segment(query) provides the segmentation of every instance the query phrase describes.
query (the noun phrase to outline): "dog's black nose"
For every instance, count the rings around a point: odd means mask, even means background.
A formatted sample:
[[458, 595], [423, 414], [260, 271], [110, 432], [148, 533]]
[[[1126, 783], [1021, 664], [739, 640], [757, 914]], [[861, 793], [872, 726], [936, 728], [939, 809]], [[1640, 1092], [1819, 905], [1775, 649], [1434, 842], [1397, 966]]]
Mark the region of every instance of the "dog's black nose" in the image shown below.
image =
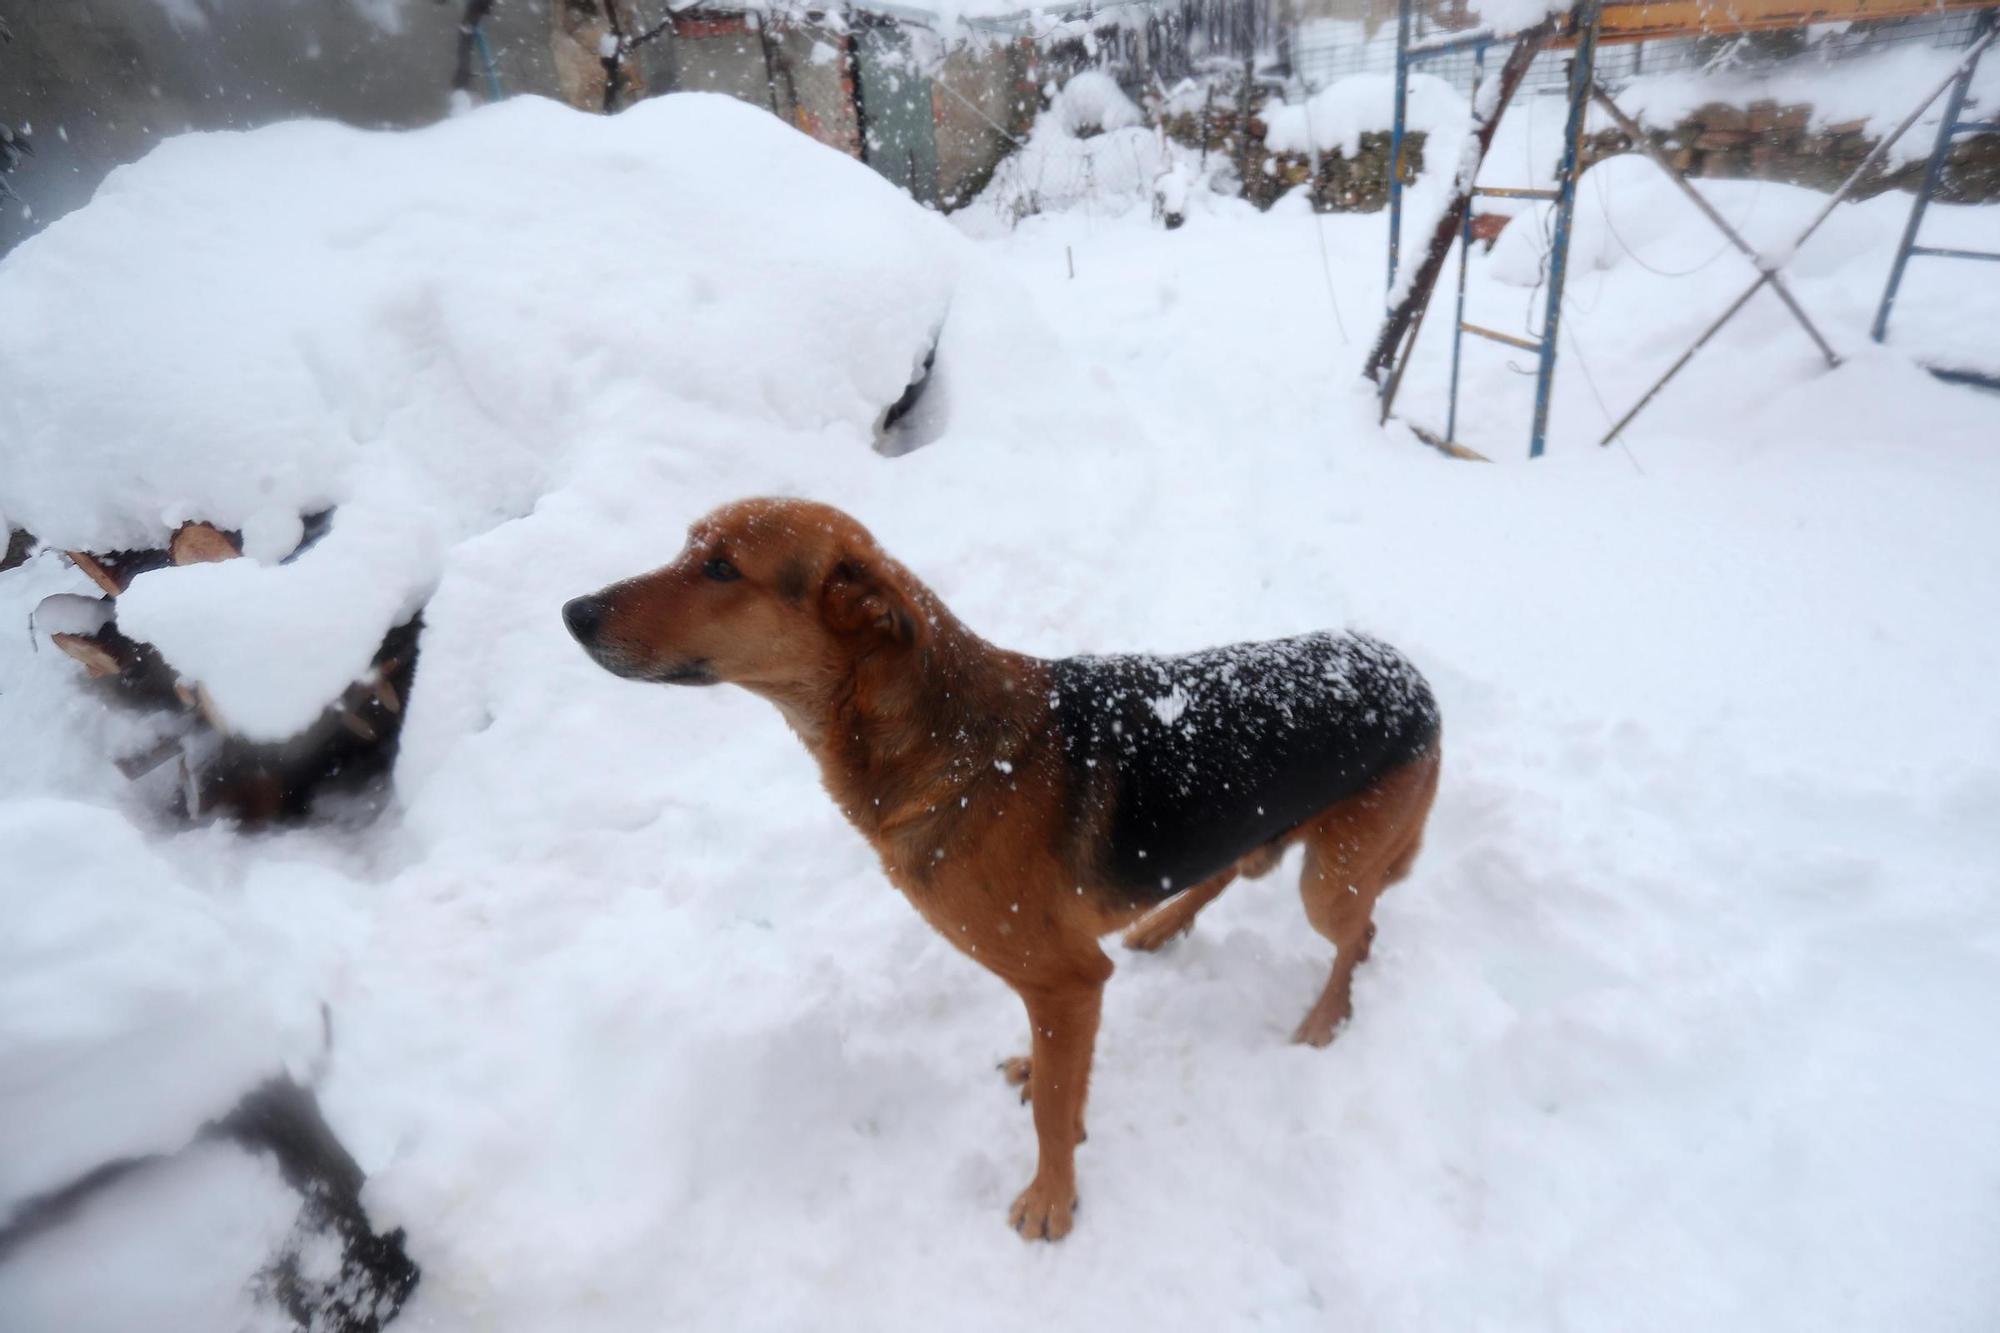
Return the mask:
[[602, 621], [604, 610], [603, 603], [593, 597], [586, 596], [573, 599], [566, 603], [563, 609], [563, 619], [570, 632], [578, 641], [587, 642], [593, 638]]

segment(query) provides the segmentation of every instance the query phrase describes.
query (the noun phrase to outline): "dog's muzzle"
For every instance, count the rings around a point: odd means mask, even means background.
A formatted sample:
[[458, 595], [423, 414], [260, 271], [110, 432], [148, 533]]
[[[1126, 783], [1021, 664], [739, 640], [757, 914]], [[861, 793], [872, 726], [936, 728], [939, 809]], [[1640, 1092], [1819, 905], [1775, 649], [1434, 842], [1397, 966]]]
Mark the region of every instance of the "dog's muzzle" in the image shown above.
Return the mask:
[[569, 601], [563, 606], [562, 617], [567, 629], [598, 665], [613, 674], [627, 679], [679, 685], [711, 685], [719, 682], [706, 658], [663, 662], [638, 653], [615, 637], [607, 641], [601, 634], [607, 611], [606, 603], [598, 596], [582, 596]]
[[586, 646], [591, 646], [604, 617], [605, 608], [602, 601], [592, 596], [583, 596], [572, 599], [563, 606], [562, 615], [565, 624], [574, 638]]

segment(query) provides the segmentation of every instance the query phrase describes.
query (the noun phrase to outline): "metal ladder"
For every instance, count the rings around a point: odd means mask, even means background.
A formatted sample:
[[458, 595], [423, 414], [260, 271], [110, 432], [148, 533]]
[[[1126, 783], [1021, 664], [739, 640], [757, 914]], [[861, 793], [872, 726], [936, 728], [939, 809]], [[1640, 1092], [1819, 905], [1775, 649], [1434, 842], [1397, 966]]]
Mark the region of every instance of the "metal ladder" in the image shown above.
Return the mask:
[[[2000, 10], [1989, 8], [1981, 11], [1972, 34], [1972, 48], [1953, 80], [1930, 158], [1907, 220], [1871, 330], [1871, 337], [1877, 344], [1885, 342], [1888, 323], [1908, 262], [1913, 257], [2000, 261], [2000, 251], [1983, 251], [1919, 245], [1917, 239], [1924, 214], [1936, 191], [1955, 137], [1971, 133], [2000, 133], [2000, 119], [1973, 121], [1961, 120], [1968, 89], [1992, 36]], [[1943, 380], [2000, 389], [2000, 374], [1945, 367], [1930, 367], [1931, 373]]]
[[[1459, 260], [1446, 423], [1442, 437], [1411, 422], [1413, 432], [1449, 455], [1478, 457], [1455, 440], [1463, 337], [1467, 334], [1532, 353], [1537, 359], [1536, 386], [1528, 456], [1541, 457], [1545, 446], [1586, 106], [1592, 90], [1601, 0], [1580, 0], [1568, 19], [1575, 47], [1569, 72], [1568, 115], [1556, 189], [1484, 187], [1476, 184], [1478, 165], [1473, 165], [1466, 195], [1457, 201]], [[1472, 200], [1479, 197], [1531, 200], [1554, 204], [1544, 317], [1539, 338], [1520, 336], [1468, 322], [1464, 316], [1469, 251], [1472, 243]], [[1460, 36], [1413, 41], [1414, 0], [1399, 4], [1397, 58], [1391, 150], [1389, 276], [1393, 320], [1401, 253], [1402, 190], [1401, 177], [1402, 147], [1406, 132], [1408, 74], [1425, 62], [1471, 49], [1475, 66], [1475, 100], [1484, 81], [1488, 47], [1531, 39], [1498, 37], [1486, 29]], [[1400, 358], [1392, 353], [1380, 386], [1385, 420], [1391, 409], [1405, 363], [1413, 352], [1427, 290], [1417, 297], [1418, 308]], [[1491, 114], [1495, 122], [1504, 112], [1513, 88], [1504, 87]]]

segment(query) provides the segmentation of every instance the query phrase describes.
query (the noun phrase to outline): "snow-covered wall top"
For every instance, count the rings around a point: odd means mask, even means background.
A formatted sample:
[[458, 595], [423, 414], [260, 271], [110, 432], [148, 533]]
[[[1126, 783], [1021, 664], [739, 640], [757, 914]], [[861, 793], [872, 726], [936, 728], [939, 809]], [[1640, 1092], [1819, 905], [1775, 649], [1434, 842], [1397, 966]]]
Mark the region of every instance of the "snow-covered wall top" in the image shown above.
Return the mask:
[[[1334, 82], [1321, 91], [1296, 104], [1268, 103], [1261, 115], [1268, 127], [1265, 142], [1272, 151], [1293, 153], [1334, 152], [1353, 157], [1363, 133], [1392, 129], [1394, 113], [1394, 77], [1390, 72], [1356, 74]], [[1443, 130], [1461, 134], [1469, 122], [1470, 106], [1444, 79], [1417, 71], [1408, 78], [1407, 125], [1414, 130], [1429, 133]]]

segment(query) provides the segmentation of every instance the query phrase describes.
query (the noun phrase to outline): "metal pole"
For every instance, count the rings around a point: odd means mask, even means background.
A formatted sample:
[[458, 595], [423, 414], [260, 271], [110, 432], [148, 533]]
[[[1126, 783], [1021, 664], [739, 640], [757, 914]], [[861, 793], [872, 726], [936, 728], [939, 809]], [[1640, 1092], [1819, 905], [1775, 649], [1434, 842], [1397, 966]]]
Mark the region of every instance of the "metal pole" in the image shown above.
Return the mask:
[[[1910, 211], [1871, 330], [1871, 339], [1879, 344], [1885, 341], [1887, 324], [1924, 214], [1941, 177], [1944, 162], [1948, 156], [1955, 126], [1962, 110], [1973, 72], [1973, 64], [1961, 64], [1953, 85], [1924, 177]], [[1975, 38], [1982, 36], [1993, 23], [1995, 11], [1989, 8], [1981, 13], [1974, 31]]]
[[1710, 339], [1722, 326], [1728, 322], [1769, 279], [1770, 273], [1764, 273], [1715, 320], [1623, 417], [1610, 429], [1599, 443], [1607, 446], [1624, 428], [1666, 385]]
[[1992, 29], [1969, 49], [1952, 71], [1931, 90], [1917, 107], [1870, 151], [1822, 208], [1793, 244], [1791, 251], [1795, 252], [1818, 228], [1888, 151], [1891, 146], [1909, 129], [1936, 98], [1944, 93], [1961, 74], [1968, 72], [1977, 64], [1979, 58], [2000, 34], [2000, 29]]
[[1402, 198], [1401, 166], [1407, 110], [1407, 78], [1409, 63], [1408, 51], [1413, 20], [1413, 0], [1400, 0], [1398, 11], [1397, 52], [1394, 82], [1391, 149], [1389, 165], [1389, 239], [1386, 289], [1393, 292], [1399, 261]]
[[[1472, 210], [1469, 202], [1462, 215], [1457, 288], [1448, 397], [1447, 423], [1444, 438], [1447, 442], [1455, 441], [1456, 413], [1459, 393], [1460, 371], [1470, 244], [1472, 240]], [[1487, 44], [1481, 43], [1474, 49], [1474, 89], [1478, 88], [1483, 77]]]
[[474, 37], [476, 48], [481, 60], [488, 87], [489, 99], [493, 101], [502, 100], [503, 92], [499, 71], [484, 28], [475, 28]]
[[1590, 91], [1594, 83], [1594, 57], [1601, 13], [1601, 0], [1584, 0], [1575, 12], [1580, 20], [1568, 88], [1569, 105], [1550, 259], [1549, 287], [1543, 324], [1529, 452], [1530, 459], [1541, 456], [1544, 451], [1557, 349], [1559, 324], [1577, 180], [1580, 170], [1580, 150]]
[[1600, 83], [1593, 83], [1592, 95], [1636, 146], [1666, 172], [1671, 180], [1753, 265], [1769, 275], [1773, 290], [1787, 306], [1817, 346], [1831, 369], [1840, 365], [1840, 359], [1806, 314], [1789, 289], [1760, 253], [1750, 246], [1719, 212], [1691, 185], [1637, 123], [1618, 107]]
[[[1796, 253], [1917, 119], [1961, 74], [1976, 64], [1980, 55], [2000, 34], [2000, 29], [1993, 29], [1971, 47], [1950, 74], [1935, 86], [1895, 129], [1876, 144], [1786, 250], [1787, 255]], [[1775, 275], [1772, 269], [1762, 273], [1602, 438], [1599, 444], [1608, 446], [1647, 403], [1651, 401], [1693, 356], [1743, 305]]]

